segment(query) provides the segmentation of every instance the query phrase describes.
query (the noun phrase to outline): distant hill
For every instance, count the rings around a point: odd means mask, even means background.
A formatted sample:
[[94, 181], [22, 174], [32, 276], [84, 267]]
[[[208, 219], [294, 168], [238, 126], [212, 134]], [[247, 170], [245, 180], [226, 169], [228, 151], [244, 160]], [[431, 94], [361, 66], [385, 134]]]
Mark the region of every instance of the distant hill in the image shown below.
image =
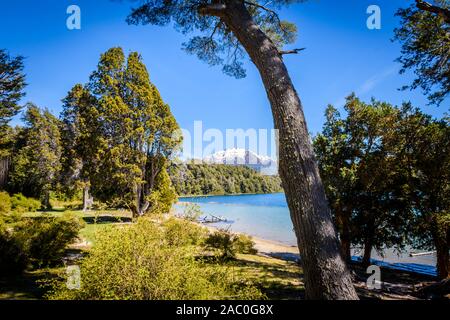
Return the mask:
[[269, 157], [259, 155], [251, 151], [243, 149], [229, 149], [217, 152], [210, 156], [205, 157], [203, 160], [204, 163], [211, 164], [223, 164], [235, 166], [246, 166], [251, 168], [258, 172], [265, 174], [272, 175], [276, 174], [276, 162]]
[[189, 195], [212, 195], [235, 194], [262, 193], [271, 193], [282, 192], [281, 181], [278, 176], [266, 176], [245, 165], [213, 164], [208, 164], [182, 163], [180, 164], [175, 164], [170, 167], [169, 172], [172, 182], [178, 194], [182, 196]]

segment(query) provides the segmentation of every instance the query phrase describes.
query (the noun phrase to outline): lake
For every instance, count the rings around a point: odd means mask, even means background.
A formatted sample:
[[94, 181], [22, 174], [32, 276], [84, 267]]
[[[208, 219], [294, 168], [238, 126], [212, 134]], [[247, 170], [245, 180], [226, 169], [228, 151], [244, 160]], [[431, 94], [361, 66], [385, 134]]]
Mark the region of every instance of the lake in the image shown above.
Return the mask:
[[[219, 223], [211, 224], [211, 226], [222, 228], [230, 228], [231, 231], [245, 233], [249, 235], [264, 239], [278, 242], [295, 247], [297, 243], [285, 196], [282, 192], [277, 194], [240, 195], [220, 196], [190, 197], [180, 198], [179, 203], [176, 208], [181, 211], [183, 210], [180, 204], [189, 202], [198, 204], [205, 215], [209, 215], [220, 216], [232, 221], [232, 223]], [[381, 257], [375, 250], [373, 253], [374, 262], [380, 264], [384, 263], [395, 264], [396, 268], [404, 270], [409, 270], [432, 275], [436, 275], [435, 263], [436, 265], [436, 255], [431, 255], [427, 256], [411, 257], [406, 253], [399, 255], [394, 249], [386, 249]], [[354, 260], [361, 253], [357, 250], [353, 250]]]
[[278, 194], [243, 195], [221, 196], [195, 197], [180, 198], [180, 202], [191, 202], [199, 205], [205, 215], [221, 216], [233, 221], [232, 225], [223, 223], [212, 224], [212, 226], [230, 228], [231, 231], [246, 233], [253, 236], [282, 243], [289, 245], [297, 245], [292, 223], [284, 194], [279, 192]]

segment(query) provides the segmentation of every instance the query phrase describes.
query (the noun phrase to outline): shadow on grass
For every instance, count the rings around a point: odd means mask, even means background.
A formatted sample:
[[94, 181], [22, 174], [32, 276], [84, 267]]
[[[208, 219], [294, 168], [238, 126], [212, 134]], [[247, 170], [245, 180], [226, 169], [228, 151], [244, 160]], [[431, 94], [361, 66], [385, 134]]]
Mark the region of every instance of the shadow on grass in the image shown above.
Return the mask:
[[133, 221], [132, 218], [128, 217], [118, 216], [112, 216], [108, 215], [108, 216], [88, 217], [83, 217], [83, 220], [88, 224], [102, 224], [121, 223], [130, 223]]
[[47, 280], [51, 278], [56, 278], [57, 272], [53, 269], [47, 269], [45, 270], [27, 271], [19, 275], [4, 275], [0, 276], [0, 300], [31, 300], [42, 299], [48, 290], [49, 289], [41, 285], [41, 281]]
[[253, 255], [239, 255], [238, 258], [225, 262], [221, 262], [213, 256], [203, 256], [197, 258], [203, 262], [214, 264], [219, 263], [225, 267], [229, 268], [229, 271], [242, 278], [250, 280], [266, 295], [268, 299], [281, 300], [299, 300], [304, 299], [304, 295], [303, 276], [301, 268], [296, 263], [292, 262]]

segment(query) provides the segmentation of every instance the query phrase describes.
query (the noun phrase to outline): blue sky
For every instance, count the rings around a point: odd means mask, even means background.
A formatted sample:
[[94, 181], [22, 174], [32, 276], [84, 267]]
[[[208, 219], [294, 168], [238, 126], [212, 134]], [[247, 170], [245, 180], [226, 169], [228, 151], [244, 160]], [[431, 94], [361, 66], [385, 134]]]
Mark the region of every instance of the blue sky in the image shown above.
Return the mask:
[[[151, 79], [160, 90], [165, 101], [169, 103], [181, 127], [192, 131], [194, 120], [202, 120], [204, 128], [216, 128], [222, 130], [229, 128], [273, 128], [273, 123], [269, 105], [257, 69], [247, 60], [246, 65], [248, 75], [246, 79], [237, 80], [222, 74], [220, 68], [206, 65], [181, 50], [181, 45], [187, 38], [169, 27], [145, 26], [128, 26], [125, 19], [133, 3], [129, 1], [91, 0], [18, 0], [14, 1], [2, 1], [0, 15], [0, 47], [8, 50], [12, 55], [24, 55], [28, 86], [25, 101], [31, 101], [56, 113], [61, 111], [61, 100], [74, 84], [86, 82], [90, 74], [95, 68], [101, 53], [114, 46], [122, 46], [126, 52], [137, 51], [141, 53], [150, 73]], [[280, 12], [281, 18], [297, 23], [299, 31], [298, 41], [290, 47], [307, 47], [301, 54], [286, 56], [285, 60], [295, 85], [303, 103], [309, 129], [313, 133], [320, 131], [324, 120], [323, 111], [329, 103], [342, 107], [343, 98], [354, 91], [365, 101], [373, 97], [396, 104], [409, 100], [426, 112], [440, 118], [448, 109], [448, 100], [440, 107], [426, 106], [427, 101], [421, 91], [397, 91], [412, 80], [412, 74], [398, 75], [400, 65], [393, 61], [400, 55], [399, 43], [392, 43], [393, 30], [398, 24], [398, 18], [394, 17], [394, 11], [410, 2], [403, 0], [344, 0], [339, 2], [331, 0], [311, 0], [307, 3], [294, 5]], [[71, 3], [81, 7], [82, 29], [70, 31], [66, 27], [66, 9]], [[366, 26], [367, 15], [366, 10], [371, 3], [381, 7], [382, 30], [369, 30]]]

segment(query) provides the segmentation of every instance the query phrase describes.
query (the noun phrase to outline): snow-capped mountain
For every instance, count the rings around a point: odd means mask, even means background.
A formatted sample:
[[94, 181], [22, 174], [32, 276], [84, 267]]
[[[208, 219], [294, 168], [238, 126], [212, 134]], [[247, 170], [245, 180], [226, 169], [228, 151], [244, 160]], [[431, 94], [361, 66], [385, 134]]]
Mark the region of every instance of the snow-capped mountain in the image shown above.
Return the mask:
[[274, 160], [267, 156], [262, 156], [255, 153], [251, 151], [243, 149], [230, 149], [226, 150], [217, 152], [212, 155], [206, 157], [202, 160], [206, 163], [213, 164], [243, 165], [250, 167], [260, 172], [265, 171], [263, 170], [276, 166], [276, 164]]

